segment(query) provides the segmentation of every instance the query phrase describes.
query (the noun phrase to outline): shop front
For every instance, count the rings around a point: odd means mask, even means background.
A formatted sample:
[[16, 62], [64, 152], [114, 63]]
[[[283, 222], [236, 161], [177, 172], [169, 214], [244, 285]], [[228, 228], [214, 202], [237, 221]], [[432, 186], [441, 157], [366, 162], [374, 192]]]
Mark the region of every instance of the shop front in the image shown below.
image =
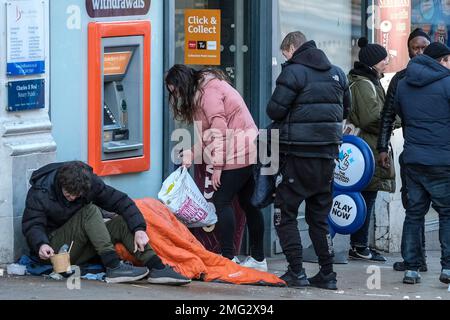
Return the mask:
[[[295, 30], [301, 31], [327, 54], [333, 64], [340, 66], [346, 73], [351, 69], [359, 51], [357, 40], [364, 35], [371, 41], [385, 46], [390, 56], [390, 66], [383, 82], [386, 89], [392, 76], [398, 71], [406, 67], [409, 59], [406, 43], [409, 34], [415, 27], [421, 27], [428, 32], [435, 41], [448, 42], [448, 1], [371, 0], [333, 1], [293, 0], [272, 0], [262, 1], [242, 0], [226, 1], [187, 0], [185, 1], [165, 1], [165, 71], [176, 63], [186, 63], [197, 69], [208, 65], [218, 67], [227, 73], [238, 91], [242, 94], [258, 126], [263, 129], [269, 121], [264, 112], [284, 60], [278, 47], [286, 34]], [[220, 63], [192, 63], [187, 58], [189, 51], [189, 32], [186, 26], [186, 16], [189, 11], [204, 10], [220, 10]], [[397, 184], [398, 188], [395, 194], [381, 194], [378, 199], [370, 235], [371, 246], [388, 251], [398, 252], [400, 248], [401, 231], [404, 217], [399, 192], [401, 183], [398, 176]], [[169, 155], [174, 143], [170, 141], [170, 133], [180, 125], [172, 120], [165, 100], [165, 162], [164, 176], [166, 176], [175, 168]], [[272, 208], [265, 210], [266, 230], [266, 253], [270, 255], [281, 252], [273, 227]], [[300, 206], [299, 225], [306, 246], [310, 244], [304, 217], [304, 207]], [[392, 140], [396, 156], [401, 153], [403, 142], [401, 130], [396, 130]], [[432, 211], [427, 218], [428, 231], [436, 230], [437, 216]], [[349, 245], [347, 237], [336, 241], [344, 247]]]
[[[392, 61], [387, 79], [408, 64], [406, 40], [411, 29], [422, 27], [435, 40], [450, 44], [450, 2], [446, 0], [341, 0], [337, 1], [313, 0], [166, 0], [162, 1], [26, 0], [0, 0], [0, 20], [12, 22], [13, 11], [8, 11], [6, 6], [19, 4], [29, 8], [39, 2], [41, 42], [37, 45], [36, 38], [15, 38], [5, 22], [0, 25], [0, 39], [8, 46], [0, 48], [0, 80], [1, 112], [0, 160], [5, 164], [0, 171], [0, 179], [4, 182], [0, 188], [0, 230], [5, 236], [0, 239], [0, 262], [10, 262], [25, 249], [21, 231], [21, 217], [30, 174], [40, 166], [53, 161], [81, 160], [90, 163], [106, 182], [126, 192], [133, 198], [156, 197], [162, 182], [175, 168], [171, 155], [176, 141], [171, 141], [171, 133], [182, 125], [172, 119], [164, 83], [165, 72], [177, 62], [197, 68], [213, 66], [223, 70], [243, 97], [258, 126], [263, 129], [269, 122], [265, 110], [284, 60], [278, 47], [286, 34], [299, 29], [329, 56], [331, 61], [348, 73], [358, 55], [357, 39], [363, 35], [387, 47]], [[375, 224], [372, 229], [372, 245], [393, 252], [399, 252], [403, 217], [399, 189], [401, 183], [398, 177], [396, 194], [382, 194], [377, 201]], [[8, 84], [26, 80], [40, 98], [29, 108], [21, 108], [13, 97], [24, 86], [13, 86], [8, 92]], [[21, 45], [29, 43], [40, 51], [32, 59], [37, 60], [35, 73], [22, 75], [14, 67], [28, 61], [18, 54]], [[271, 207], [265, 210], [266, 254], [272, 255], [280, 251], [273, 225]], [[397, 157], [401, 151], [403, 142], [401, 130], [397, 130], [392, 140]], [[427, 217], [427, 231], [437, 230], [437, 214], [432, 212]], [[242, 220], [237, 245], [246, 251], [244, 224]], [[305, 236], [307, 228], [301, 206], [298, 226]]]
[[[269, 122], [265, 110], [276, 80], [284, 60], [278, 48], [283, 38], [289, 31], [300, 30], [306, 34], [309, 39], [314, 39], [319, 48], [323, 49], [334, 63], [342, 66], [348, 72], [357, 53], [357, 40], [365, 30], [362, 26], [365, 4], [360, 1], [336, 1], [331, 4], [325, 1], [291, 1], [287, 0], [271, 1], [233, 0], [235, 1], [192, 0], [190, 1], [167, 1], [165, 8], [166, 29], [165, 36], [165, 66], [166, 70], [176, 63], [188, 64], [195, 68], [201, 68], [205, 66], [215, 66], [226, 72], [235, 87], [244, 98], [258, 126], [263, 129]], [[191, 62], [189, 58], [190, 48], [189, 15], [195, 12], [202, 14], [203, 10], [220, 10], [220, 58], [218, 63]], [[272, 208], [268, 208], [264, 211], [266, 231], [265, 241], [266, 255], [272, 255], [280, 252], [272, 218]], [[240, 239], [244, 231], [244, 221], [238, 212], [237, 219], [239, 224], [235, 242], [237, 249], [242, 242], [242, 249], [245, 254], [245, 237]], [[208, 246], [217, 251], [216, 237], [204, 234], [202, 230], [194, 230], [197, 236]], [[170, 141], [170, 132], [182, 125], [173, 121], [166, 108], [166, 141]], [[170, 152], [174, 142], [166, 143], [166, 162], [165, 176], [175, 167], [171, 164]], [[302, 230], [306, 228], [304, 218], [300, 215], [299, 223]], [[199, 182], [202, 186], [204, 178], [202, 174]], [[205, 168], [195, 168], [200, 171]]]

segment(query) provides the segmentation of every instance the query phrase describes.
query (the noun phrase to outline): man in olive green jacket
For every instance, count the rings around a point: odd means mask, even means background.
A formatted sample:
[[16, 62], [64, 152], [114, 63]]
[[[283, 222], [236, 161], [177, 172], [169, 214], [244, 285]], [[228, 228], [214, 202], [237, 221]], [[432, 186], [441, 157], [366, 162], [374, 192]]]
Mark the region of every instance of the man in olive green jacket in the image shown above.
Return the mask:
[[[381, 46], [377, 44], [368, 44], [367, 39], [361, 38], [358, 43], [361, 49], [359, 53], [359, 61], [355, 62], [354, 69], [351, 70], [348, 76], [352, 95], [352, 109], [348, 120], [355, 126], [360, 129], [359, 137], [366, 141], [370, 147], [375, 157], [379, 154], [376, 149], [378, 137], [380, 120], [380, 114], [384, 104], [385, 98], [385, 93], [380, 81], [381, 78], [388, 62], [388, 56], [386, 50]], [[387, 169], [377, 165], [374, 176], [368, 186], [362, 193], [367, 206], [367, 213], [365, 223], [358, 231], [351, 235], [351, 248], [348, 255], [352, 258], [384, 262], [386, 259], [377, 252], [369, 248], [368, 243], [368, 233], [371, 215], [375, 206], [375, 201], [377, 197], [378, 191], [395, 192], [395, 176], [394, 167]]]

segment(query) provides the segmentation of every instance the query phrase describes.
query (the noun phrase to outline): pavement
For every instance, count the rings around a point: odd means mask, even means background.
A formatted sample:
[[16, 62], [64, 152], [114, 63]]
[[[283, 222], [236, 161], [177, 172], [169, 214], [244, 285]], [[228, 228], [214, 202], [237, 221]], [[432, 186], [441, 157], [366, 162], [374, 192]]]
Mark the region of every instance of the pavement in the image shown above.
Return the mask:
[[[258, 300], [262, 301], [291, 300], [450, 300], [450, 293], [447, 285], [439, 282], [440, 266], [440, 252], [428, 252], [428, 272], [422, 274], [422, 283], [414, 285], [402, 284], [403, 273], [394, 271], [391, 265], [396, 261], [401, 261], [399, 254], [386, 254], [388, 261], [384, 263], [369, 263], [365, 261], [350, 260], [348, 264], [335, 265], [335, 270], [338, 275], [338, 291], [331, 291], [313, 288], [299, 289], [260, 286], [240, 285], [235, 285], [194, 281], [187, 286], [175, 287], [149, 284], [143, 281], [132, 284], [108, 284], [98, 281], [81, 280], [79, 289], [68, 289], [67, 282], [48, 279], [43, 277], [23, 276], [12, 276], [6, 275], [6, 270], [0, 278], [0, 300], [173, 300]], [[269, 271], [279, 276], [285, 272], [287, 265], [282, 255], [276, 258], [268, 259]], [[305, 268], [308, 276], [313, 276], [318, 270], [317, 264], [305, 263]]]

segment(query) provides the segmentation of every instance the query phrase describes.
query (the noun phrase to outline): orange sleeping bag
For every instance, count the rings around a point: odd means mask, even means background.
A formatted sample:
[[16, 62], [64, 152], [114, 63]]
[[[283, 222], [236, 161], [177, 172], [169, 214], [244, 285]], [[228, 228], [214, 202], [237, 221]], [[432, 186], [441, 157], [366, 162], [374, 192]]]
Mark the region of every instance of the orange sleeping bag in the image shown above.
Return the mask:
[[[150, 244], [154, 250], [162, 260], [166, 264], [173, 266], [176, 270], [185, 276], [194, 279], [201, 279], [205, 281], [218, 281], [237, 284], [256, 284], [263, 285], [284, 286], [285, 282], [272, 274], [240, 266], [226, 258], [206, 250], [200, 242], [194, 237], [186, 226], [179, 221], [167, 207], [156, 199], [147, 198], [135, 201], [146, 221], [147, 225], [147, 233], [150, 239]], [[140, 265], [137, 261], [125, 248], [122, 244], [117, 244], [116, 249], [120, 257], [125, 260], [131, 261], [137, 265]]]

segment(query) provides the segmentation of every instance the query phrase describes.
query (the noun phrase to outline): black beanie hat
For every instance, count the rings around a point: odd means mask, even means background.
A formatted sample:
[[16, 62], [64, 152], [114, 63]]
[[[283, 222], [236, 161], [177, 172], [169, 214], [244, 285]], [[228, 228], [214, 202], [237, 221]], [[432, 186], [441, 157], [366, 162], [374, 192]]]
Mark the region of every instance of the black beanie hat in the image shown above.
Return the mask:
[[445, 56], [450, 55], [450, 48], [443, 44], [439, 42], [433, 42], [424, 50], [424, 54], [434, 59], [437, 59]]
[[420, 28], [416, 28], [415, 30], [411, 32], [408, 38], [408, 44], [413, 39], [417, 37], [424, 37], [429, 41], [431, 42], [431, 39], [427, 33], [423, 31], [424, 30]]
[[358, 46], [361, 48], [359, 52], [359, 61], [365, 64], [370, 67], [374, 66], [383, 60], [388, 56], [386, 49], [382, 46], [378, 44], [369, 44], [367, 38], [363, 37], [358, 40]]

